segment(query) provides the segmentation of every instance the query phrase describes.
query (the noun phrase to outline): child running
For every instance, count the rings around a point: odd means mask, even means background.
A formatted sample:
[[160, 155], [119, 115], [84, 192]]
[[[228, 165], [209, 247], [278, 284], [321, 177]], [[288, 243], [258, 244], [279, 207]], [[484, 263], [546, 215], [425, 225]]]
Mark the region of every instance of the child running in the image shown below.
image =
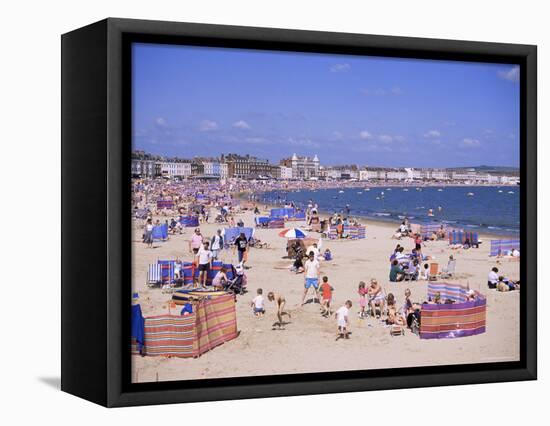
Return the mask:
[[352, 306], [352, 302], [348, 299], [343, 306], [339, 308], [336, 312], [336, 316], [338, 329], [338, 334], [336, 340], [339, 340], [340, 338], [349, 339], [349, 333], [350, 335], [349, 327], [350, 323], [349, 322], [349, 310]]
[[331, 302], [332, 298], [332, 293], [334, 290], [332, 286], [328, 282], [328, 277], [325, 275], [322, 279], [323, 283], [322, 283], [320, 288], [321, 292], [321, 315], [327, 318], [332, 314], [330, 307]]

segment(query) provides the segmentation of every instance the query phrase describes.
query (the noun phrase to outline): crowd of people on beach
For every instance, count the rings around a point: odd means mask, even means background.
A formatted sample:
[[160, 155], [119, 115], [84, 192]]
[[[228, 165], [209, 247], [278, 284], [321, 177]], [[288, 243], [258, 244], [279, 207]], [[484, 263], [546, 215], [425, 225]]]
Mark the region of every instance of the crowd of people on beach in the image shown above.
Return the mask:
[[[238, 218], [239, 207], [233, 198], [234, 192], [245, 191], [253, 195], [254, 185], [222, 185], [198, 184], [192, 189], [180, 183], [167, 186], [154, 182], [141, 182], [135, 185], [134, 196], [136, 211], [151, 205], [151, 199], [173, 199], [176, 212], [164, 208], [160, 211], [149, 208], [144, 216], [143, 241], [148, 248], [153, 246], [153, 227], [160, 225], [160, 220], [153, 221], [153, 215], [173, 217], [164, 221], [172, 235], [184, 233], [181, 218], [185, 215], [195, 214], [199, 219], [199, 224], [214, 223], [226, 224], [230, 227], [244, 227], [244, 222]], [[330, 262], [334, 258], [329, 248], [322, 249], [317, 241], [307, 248], [298, 238], [287, 246], [292, 262], [290, 269], [294, 274], [303, 274], [303, 289], [300, 306], [318, 302], [321, 318], [335, 317], [338, 339], [349, 339], [351, 332], [351, 309], [354, 302], [347, 300], [335, 309], [333, 299], [338, 287], [329, 280], [328, 274], [321, 275], [321, 262]], [[430, 263], [432, 257], [422, 252], [428, 242], [446, 239], [446, 234], [443, 226], [426, 236], [414, 231], [406, 218], [391, 237], [400, 240], [389, 257], [389, 268], [388, 279], [390, 283], [405, 281], [429, 281], [434, 277], [451, 277], [456, 267], [456, 260], [453, 255], [449, 256], [447, 267], [437, 272], [432, 271]], [[421, 319], [422, 303], [446, 304], [454, 302], [448, 299], [444, 300], [438, 295], [421, 303], [411, 301], [411, 288], [404, 289], [403, 304], [399, 305], [393, 292], [386, 292], [376, 278], [371, 278], [369, 282], [361, 281], [357, 284], [358, 319], [374, 318], [391, 327], [408, 328], [417, 333]], [[188, 241], [189, 256], [193, 265], [193, 278], [197, 269], [198, 275], [192, 286], [226, 290], [231, 283], [227, 270], [223, 266], [209, 283], [207, 278], [213, 262], [219, 259], [222, 252], [229, 249], [236, 255], [238, 269], [244, 272], [254, 240], [242, 233], [231, 241], [226, 241], [221, 229], [217, 229], [212, 236], [204, 236], [199, 225], [194, 230]], [[351, 209], [347, 204], [342, 211], [321, 219], [318, 205], [311, 200], [305, 211], [305, 223], [312, 232], [326, 232], [327, 226], [336, 229], [338, 239], [346, 239], [344, 228], [349, 225], [357, 225], [356, 221], [350, 217]], [[267, 291], [267, 302], [273, 304], [277, 321], [272, 325], [274, 329], [285, 329], [284, 316], [291, 320], [291, 313], [285, 310], [286, 298], [281, 292]], [[488, 287], [500, 291], [519, 290], [519, 281], [513, 281], [499, 274], [495, 266], [488, 275]], [[259, 318], [267, 314], [263, 288], [257, 288], [255, 296], [250, 302], [253, 314]], [[177, 282], [182, 279], [182, 262], [177, 258], [174, 274]], [[254, 211], [255, 217], [261, 213], [255, 201], [249, 208]], [[408, 253], [402, 241], [412, 242]], [[249, 196], [249, 200], [255, 200], [254, 196]], [[287, 207], [294, 207], [291, 202]], [[307, 298], [311, 292], [313, 297]]]

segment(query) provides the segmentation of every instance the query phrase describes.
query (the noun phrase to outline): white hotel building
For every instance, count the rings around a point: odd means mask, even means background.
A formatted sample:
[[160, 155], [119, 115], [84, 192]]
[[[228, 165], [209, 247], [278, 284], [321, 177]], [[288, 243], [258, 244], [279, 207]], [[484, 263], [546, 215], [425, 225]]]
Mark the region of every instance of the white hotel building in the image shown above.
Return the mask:
[[162, 176], [172, 178], [176, 177], [185, 178], [191, 175], [191, 162], [173, 162], [161, 161], [160, 164], [160, 171]]

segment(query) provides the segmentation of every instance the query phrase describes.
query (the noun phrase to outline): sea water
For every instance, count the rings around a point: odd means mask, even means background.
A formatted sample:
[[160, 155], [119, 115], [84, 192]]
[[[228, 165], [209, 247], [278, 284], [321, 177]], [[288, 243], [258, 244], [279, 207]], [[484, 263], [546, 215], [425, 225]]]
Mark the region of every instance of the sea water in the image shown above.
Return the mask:
[[412, 222], [437, 221], [468, 230], [476, 230], [499, 234], [519, 235], [520, 219], [520, 187], [454, 186], [450, 187], [370, 187], [370, 191], [363, 188], [345, 188], [292, 191], [272, 191], [261, 194], [260, 199], [269, 204], [281, 204], [292, 202], [297, 206], [305, 209], [310, 201], [318, 204], [321, 211], [331, 213], [336, 212], [345, 214], [348, 207], [350, 216], [368, 217], [379, 220], [399, 223], [406, 217]]

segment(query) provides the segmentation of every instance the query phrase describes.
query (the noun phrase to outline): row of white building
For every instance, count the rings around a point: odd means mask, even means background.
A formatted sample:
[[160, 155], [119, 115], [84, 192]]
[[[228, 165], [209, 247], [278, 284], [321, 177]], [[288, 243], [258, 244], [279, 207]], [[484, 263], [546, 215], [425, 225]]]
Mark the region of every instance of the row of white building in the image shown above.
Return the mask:
[[185, 178], [194, 177], [206, 177], [216, 178], [224, 181], [228, 178], [235, 178], [254, 179], [260, 177], [265, 177], [283, 180], [345, 180], [405, 182], [424, 181], [456, 183], [503, 184], [512, 184], [520, 182], [518, 176], [487, 172], [473, 168], [452, 169], [436, 168], [406, 168], [360, 167], [356, 165], [338, 166], [321, 166], [318, 156], [308, 157], [301, 157], [294, 154], [276, 164], [272, 164], [267, 160], [247, 155], [227, 154], [214, 159], [200, 158], [189, 160], [175, 158], [169, 159], [155, 157], [140, 151], [132, 155], [132, 174], [149, 177]]

